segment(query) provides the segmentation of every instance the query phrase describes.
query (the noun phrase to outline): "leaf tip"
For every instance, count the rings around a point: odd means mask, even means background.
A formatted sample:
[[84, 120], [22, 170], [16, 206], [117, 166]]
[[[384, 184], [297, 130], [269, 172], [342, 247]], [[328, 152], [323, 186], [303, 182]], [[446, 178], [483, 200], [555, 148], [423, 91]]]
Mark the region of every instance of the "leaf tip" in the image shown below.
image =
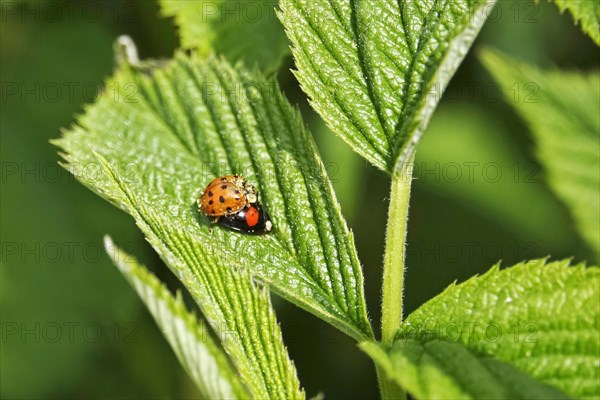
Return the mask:
[[130, 36], [126, 35], [120, 35], [114, 43], [113, 47], [115, 55], [115, 59], [117, 66], [128, 65], [138, 65], [140, 61], [139, 60], [137, 48], [133, 40]]
[[114, 251], [115, 246], [113, 241], [110, 235], [106, 234], [103, 237], [103, 242], [105, 250], [109, 255], [110, 256], [112, 251]]

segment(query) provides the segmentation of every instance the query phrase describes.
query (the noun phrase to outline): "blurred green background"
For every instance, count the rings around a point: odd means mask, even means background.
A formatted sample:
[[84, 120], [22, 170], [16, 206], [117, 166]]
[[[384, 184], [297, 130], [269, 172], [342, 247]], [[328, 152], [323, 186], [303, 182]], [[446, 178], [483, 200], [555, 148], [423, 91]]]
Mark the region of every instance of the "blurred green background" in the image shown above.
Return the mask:
[[[138, 255], [173, 289], [178, 284], [143, 239], [130, 218], [84, 188], [56, 164], [59, 158], [49, 139], [59, 136], [61, 127], [68, 127], [86, 103], [92, 103], [113, 68], [112, 44], [121, 33], [133, 37], [142, 58], [170, 57], [178, 44], [173, 21], [161, 18], [157, 1], [103, 1], [89, 2], [1, 1], [0, 61], [2, 90], [0, 129], [2, 143], [0, 314], [1, 323], [0, 396], [7, 399], [74, 398], [196, 398], [197, 394], [147, 312], [101, 249], [102, 234], [110, 233], [125, 249]], [[533, 142], [526, 127], [511, 109], [514, 93], [501, 93], [477, 60], [477, 49], [489, 45], [536, 64], [571, 69], [588, 69], [598, 67], [598, 49], [572, 22], [570, 15], [561, 15], [553, 4], [528, 1], [500, 1], [442, 100], [419, 151], [410, 213], [406, 305], [408, 313], [455, 281], [485, 270], [500, 259], [506, 266], [524, 259], [547, 256], [595, 261], [574, 230], [573, 221], [545, 184], [543, 171], [533, 157]], [[387, 176], [367, 164], [327, 130], [309, 107], [291, 72], [292, 60], [288, 57], [277, 76], [292, 102], [299, 105], [313, 131], [349, 225], [353, 229], [365, 274], [367, 300], [372, 321], [379, 321], [380, 280], [389, 183]], [[348, 338], [294, 306], [274, 298], [285, 339], [308, 396], [323, 392], [327, 398], [373, 398], [377, 396], [375, 374], [370, 362]]]

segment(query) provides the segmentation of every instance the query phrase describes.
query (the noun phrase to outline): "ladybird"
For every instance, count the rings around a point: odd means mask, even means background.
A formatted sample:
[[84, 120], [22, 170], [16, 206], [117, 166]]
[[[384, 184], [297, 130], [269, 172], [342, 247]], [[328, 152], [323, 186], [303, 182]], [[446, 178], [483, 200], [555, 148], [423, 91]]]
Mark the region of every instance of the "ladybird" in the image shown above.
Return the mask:
[[252, 234], [262, 234], [270, 232], [273, 226], [268, 214], [257, 201], [256, 203], [243, 207], [243, 209], [234, 214], [226, 215], [218, 220], [219, 224], [235, 231]]
[[244, 208], [258, 201], [258, 196], [256, 188], [240, 175], [227, 175], [215, 179], [209, 183], [198, 200], [198, 205], [200, 209], [205, 215], [217, 218], [212, 221], [216, 222], [219, 217], [235, 214]]

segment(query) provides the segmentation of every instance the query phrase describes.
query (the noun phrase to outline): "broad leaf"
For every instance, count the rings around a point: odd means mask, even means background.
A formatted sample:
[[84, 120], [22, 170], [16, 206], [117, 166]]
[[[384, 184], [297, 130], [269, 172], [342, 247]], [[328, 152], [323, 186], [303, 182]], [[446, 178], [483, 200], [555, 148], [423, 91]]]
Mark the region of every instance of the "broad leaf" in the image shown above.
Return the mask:
[[600, 114], [600, 75], [597, 71], [588, 73], [562, 72], [553, 70], [541, 71], [531, 66], [487, 50], [483, 55], [483, 60], [496, 79], [505, 89], [506, 94], [517, 85], [523, 94], [511, 103], [520, 114], [529, 124], [536, 139], [538, 157], [547, 171], [549, 185], [569, 208], [583, 237], [599, 257], [600, 255]]
[[214, 52], [225, 55], [229, 61], [245, 60], [246, 65], [252, 66], [256, 64], [266, 71], [273, 71], [278, 68], [283, 58], [289, 54], [288, 42], [283, 29], [275, 14], [276, 0], [247, 1], [240, 0], [160, 0], [162, 14], [174, 18], [179, 29], [182, 47], [189, 49], [197, 49], [203, 56]]
[[292, 43], [297, 69], [297, 76], [314, 107], [331, 129], [345, 140], [359, 153], [380, 169], [392, 173], [402, 161], [407, 161], [414, 150], [445, 87], [466, 54], [494, 3], [481, 0], [438, 0], [416, 1], [366, 0], [282, 0], [280, 17]]
[[[108, 92], [79, 119], [77, 124], [56, 143], [63, 148], [67, 166], [82, 182], [132, 215], [148, 240], [193, 296], [209, 323], [221, 337], [223, 345], [253, 398], [301, 398], [305, 395], [300, 389], [294, 368], [283, 345], [280, 330], [271, 307], [268, 290], [253, 283], [247, 270], [240, 270], [248, 260], [254, 260], [262, 240], [272, 244], [276, 240], [267, 238], [241, 239], [235, 235], [218, 231], [210, 235], [208, 221], [199, 215], [194, 204], [203, 184], [203, 173], [208, 173], [197, 155], [211, 153], [208, 147], [201, 152], [199, 145], [203, 142], [187, 135], [192, 132], [191, 126], [181, 125], [184, 121], [194, 124], [208, 113], [196, 91], [200, 88], [207, 90], [213, 86], [200, 85], [204, 74], [216, 65], [200, 64], [193, 59], [181, 58], [165, 69], [135, 71], [125, 66], [107, 84], [114, 92]], [[205, 96], [211, 106], [225, 106], [229, 98]], [[230, 116], [241, 116], [225, 109], [214, 112], [231, 122]], [[273, 265], [270, 256], [262, 262]], [[211, 128], [213, 120], [202, 120]], [[208, 133], [195, 128], [193, 132]]]
[[591, 0], [547, 0], [554, 2], [562, 12], [569, 10], [576, 24], [580, 24], [583, 31], [593, 39], [596, 44], [600, 46], [600, 5], [597, 1]]
[[[108, 87], [116, 87], [122, 101], [115, 104], [113, 92], [102, 98], [59, 143], [82, 181], [134, 215], [153, 243], [194, 267], [195, 272], [188, 283], [193, 286], [201, 273], [204, 284], [220, 288], [219, 275], [230, 274], [237, 277], [239, 269], [243, 269], [284, 297], [331, 323], [359, 340], [372, 337], [363, 296], [362, 275], [351, 234], [345, 224], [311, 137], [303, 125], [299, 115], [284, 98], [274, 80], [266, 80], [259, 74], [234, 69], [224, 61], [202, 60], [194, 54], [190, 57], [180, 54], [167, 66], [146, 71], [124, 68], [108, 83]], [[240, 173], [258, 187], [260, 200], [273, 220], [274, 231], [264, 236], [250, 236], [211, 226], [209, 220], [197, 210], [196, 200], [210, 180], [227, 173]], [[92, 177], [76, 167], [96, 162], [100, 156], [111, 166]], [[216, 277], [202, 271], [207, 263], [219, 269]], [[188, 250], [196, 251], [198, 260], [187, 255]], [[132, 96], [130, 84], [137, 90]], [[123, 174], [126, 166], [131, 176]]]
[[405, 389], [416, 399], [489, 399], [501, 400], [526, 399], [565, 399], [569, 397], [554, 388], [536, 381], [507, 363], [485, 356], [479, 355], [469, 350], [462, 344], [438, 340], [422, 343], [415, 340], [397, 340], [388, 352], [381, 346], [372, 342], [363, 342], [360, 347], [371, 356], [378, 365], [382, 367], [388, 377]]
[[204, 321], [197, 320], [195, 316], [188, 311], [179, 293], [175, 298], [160, 281], [133, 257], [115, 246], [110, 238], [105, 237], [105, 247], [107, 252], [121, 272], [133, 287], [144, 302], [177, 356], [180, 362], [197, 386], [203, 398], [228, 399], [248, 398], [249, 394], [244, 388], [222, 349], [214, 342]]
[[600, 324], [600, 269], [596, 267], [587, 268], [583, 265], [569, 266], [569, 260], [546, 264], [544, 259], [519, 264], [503, 271], [496, 266], [484, 275], [472, 278], [458, 285], [454, 284], [411, 314], [398, 333], [397, 340], [415, 339], [421, 342], [444, 340], [461, 343], [474, 354], [492, 356], [509, 363], [540, 381], [559, 388], [571, 396], [579, 397], [600, 395], [600, 343], [598, 339]]

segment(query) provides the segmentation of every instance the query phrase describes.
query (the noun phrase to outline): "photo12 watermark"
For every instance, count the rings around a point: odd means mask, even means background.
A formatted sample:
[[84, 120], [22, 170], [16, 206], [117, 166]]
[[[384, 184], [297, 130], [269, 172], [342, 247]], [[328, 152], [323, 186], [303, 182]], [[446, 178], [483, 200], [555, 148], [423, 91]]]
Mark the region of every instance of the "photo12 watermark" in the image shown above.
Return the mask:
[[139, 324], [132, 322], [113, 322], [108, 324], [96, 322], [66, 321], [1, 321], [1, 344], [15, 343], [30, 344], [38, 343], [54, 344], [59, 343], [66, 344], [89, 343], [97, 343], [103, 341], [107, 341], [115, 343], [139, 343]]
[[[538, 343], [539, 339], [540, 329], [539, 322], [518, 320], [509, 322], [504, 321], [500, 322], [457, 321], [447, 322], [436, 322], [432, 325], [405, 324], [402, 333], [396, 340], [403, 340], [416, 339], [422, 341], [427, 341], [440, 340], [458, 343], [473, 344], [478, 342], [495, 343], [508, 341], [513, 343], [532, 344]], [[512, 302], [511, 297], [504, 300], [508, 303]]]
[[16, 103], [21, 104], [54, 104], [58, 103], [77, 104], [86, 104], [95, 103], [102, 99], [117, 104], [123, 103], [128, 104], [140, 103], [138, 82], [111, 81], [106, 86], [104, 82], [51, 81], [1, 81], [1, 98], [2, 104]]
[[4, 23], [37, 24], [94, 23], [108, 22], [117, 23], [139, 23], [136, 1], [109, 1], [99, 0], [85, 1], [71, 0], [49, 1], [36, 0], [30, 1], [9, 1], [0, 1], [0, 21]]
[[[56, 183], [62, 181], [75, 182], [77, 177], [84, 181], [100, 181], [105, 175], [107, 166], [98, 161], [91, 161], [83, 163], [79, 162], [71, 162], [61, 165], [57, 162], [25, 162], [7, 161], [0, 163], [0, 182], [4, 184], [9, 182], [20, 183]], [[112, 175], [121, 181], [131, 184], [140, 182], [142, 170], [142, 166], [140, 163], [131, 161], [123, 162], [113, 162], [107, 163]]]
[[[106, 251], [102, 243], [91, 241], [33, 241], [29, 242], [21, 241], [2, 241], [0, 245], [1, 249], [1, 257], [2, 263], [13, 266], [18, 264], [33, 265], [50, 265], [54, 264], [69, 265], [89, 265], [99, 263], [105, 261], [107, 257]], [[137, 244], [133, 242], [125, 242], [120, 245], [123, 250], [129, 253], [135, 253], [139, 250]]]

